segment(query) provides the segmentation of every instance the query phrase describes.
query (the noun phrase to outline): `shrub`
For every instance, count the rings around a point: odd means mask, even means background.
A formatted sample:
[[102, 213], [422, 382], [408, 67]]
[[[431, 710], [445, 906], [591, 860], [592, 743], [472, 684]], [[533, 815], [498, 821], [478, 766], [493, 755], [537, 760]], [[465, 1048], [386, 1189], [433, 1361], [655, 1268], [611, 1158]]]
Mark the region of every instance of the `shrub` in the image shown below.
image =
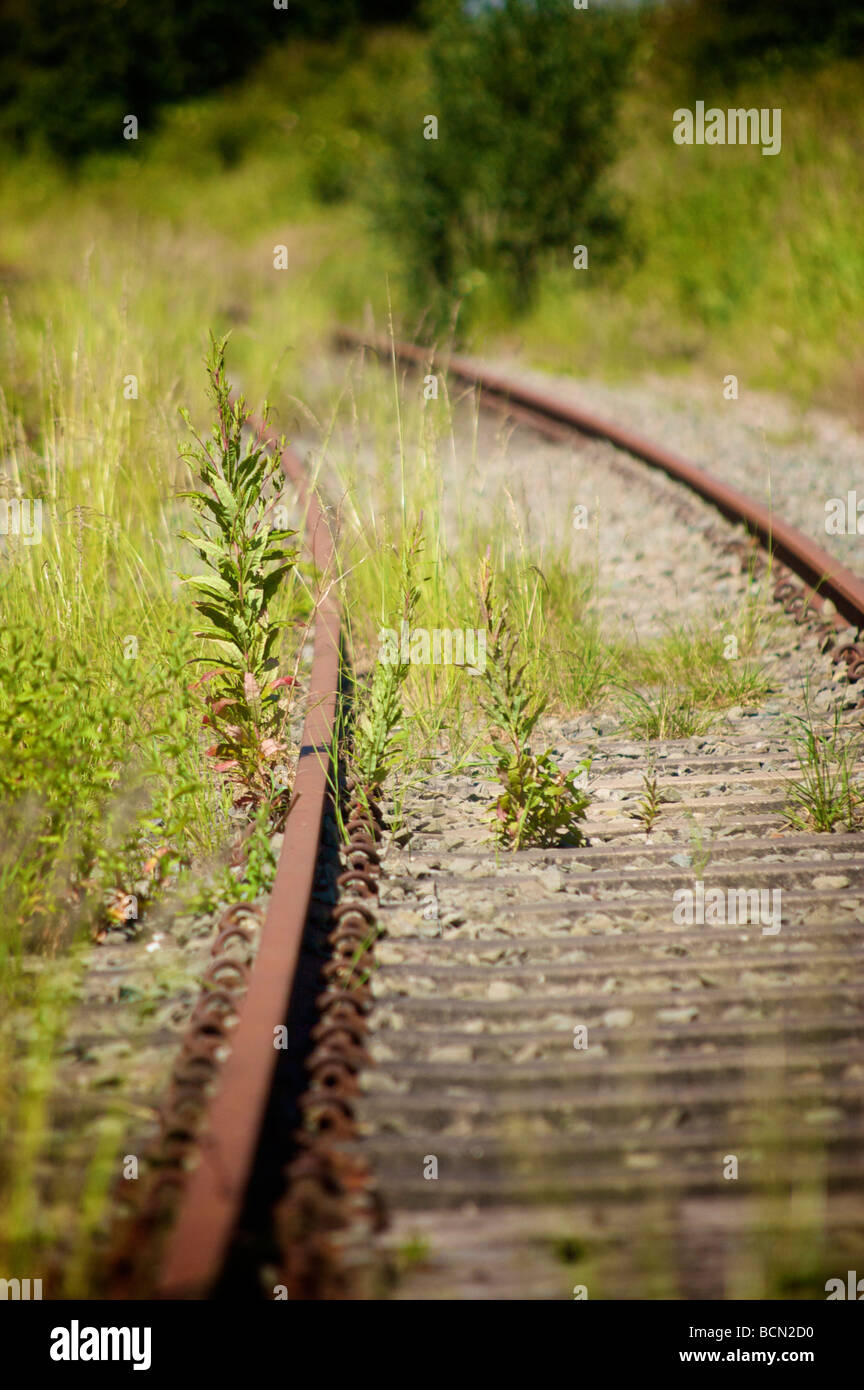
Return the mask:
[[[639, 28], [631, 15], [574, 10], [569, 0], [502, 0], [501, 7], [467, 10], [453, 0], [437, 0], [430, 38], [430, 83], [423, 110], [416, 109], [392, 134], [392, 164], [383, 170], [374, 198], [381, 223], [405, 254], [412, 293], [439, 320], [477, 280], [477, 272], [498, 274], [514, 308], [525, 309], [532, 299], [541, 260], [547, 253], [569, 261], [574, 243], [590, 245], [591, 263], [616, 253], [624, 224], [603, 178], [615, 154], [615, 115]], [[424, 117], [437, 116], [438, 139], [424, 138]]]
[[723, 88], [733, 89], [738, 82], [789, 67], [806, 68], [840, 57], [855, 57], [864, 53], [864, 0], [822, 0], [817, 6], [810, 0], [731, 0], [700, 0], [664, 8], [655, 18], [657, 45], [679, 84], [683, 78], [689, 92], [698, 97], [709, 98]]

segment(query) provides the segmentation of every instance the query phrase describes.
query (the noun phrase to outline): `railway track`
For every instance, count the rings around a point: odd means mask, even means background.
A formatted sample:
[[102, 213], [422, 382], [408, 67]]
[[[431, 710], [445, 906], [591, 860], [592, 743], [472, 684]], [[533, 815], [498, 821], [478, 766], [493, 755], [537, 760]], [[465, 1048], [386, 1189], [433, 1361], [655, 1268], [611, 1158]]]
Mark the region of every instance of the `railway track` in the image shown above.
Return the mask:
[[[810, 1294], [838, 1267], [854, 1267], [861, 1241], [862, 915], [864, 908], [864, 836], [844, 836], [840, 852], [824, 849], [824, 837], [780, 834], [779, 793], [793, 759], [772, 721], [759, 721], [733, 754], [699, 756], [671, 743], [657, 750], [662, 809], [655, 825], [672, 839], [653, 845], [637, 821], [641, 785], [630, 741], [607, 737], [594, 764], [586, 848], [519, 852], [503, 862], [478, 843], [444, 851], [448, 831], [465, 833], [465, 805], [414, 849], [388, 852], [374, 1018], [373, 1069], [359, 1111], [364, 1150], [382, 1184], [394, 1219], [381, 1244], [382, 1257], [410, 1262], [396, 1295], [407, 1298], [562, 1298], [578, 1285], [591, 1297], [784, 1297], [806, 1248], [812, 1259]], [[692, 892], [697, 875], [707, 892], [769, 887], [782, 895], [782, 924], [706, 925], [675, 925], [671, 908], [676, 892]], [[688, 812], [710, 844], [710, 863], [694, 869]], [[422, 822], [424, 799], [417, 797], [406, 820]], [[446, 771], [430, 795], [448, 789]]]
[[[654, 810], [645, 828], [645, 744], [609, 722], [547, 720], [543, 732], [566, 769], [592, 755], [585, 846], [495, 855], [477, 811], [484, 785], [441, 757], [427, 780], [400, 798], [401, 834], [388, 834], [395, 806], [376, 807], [344, 778], [339, 763], [341, 613], [332, 588], [318, 609], [311, 683], [297, 781], [271, 901], [256, 940], [230, 921], [178, 1068], [151, 1193], [113, 1270], [116, 1296], [206, 1297], [459, 1299], [821, 1297], [825, 1280], [859, 1266], [863, 1228], [864, 835], [791, 832], [784, 819], [785, 787], [796, 766], [787, 723], [809, 669], [859, 680], [864, 670], [864, 582], [758, 504], [650, 442], [451, 359], [446, 369], [524, 432], [569, 442], [577, 431], [619, 447], [604, 464], [673, 509], [694, 548], [712, 547], [719, 575], [765, 566], [765, 547], [773, 549], [773, 588], [799, 645], [775, 658], [780, 701], [689, 740], [653, 740]], [[293, 454], [285, 467], [306, 508], [306, 537], [320, 572], [332, 573], [334, 549], [326, 515]], [[162, 1231], [155, 1286], [130, 1252]], [[422, 349], [377, 344], [413, 369], [430, 361]], [[708, 891], [730, 919], [700, 922]], [[851, 684], [845, 723], [858, 727]], [[646, 461], [667, 477], [647, 482]]]

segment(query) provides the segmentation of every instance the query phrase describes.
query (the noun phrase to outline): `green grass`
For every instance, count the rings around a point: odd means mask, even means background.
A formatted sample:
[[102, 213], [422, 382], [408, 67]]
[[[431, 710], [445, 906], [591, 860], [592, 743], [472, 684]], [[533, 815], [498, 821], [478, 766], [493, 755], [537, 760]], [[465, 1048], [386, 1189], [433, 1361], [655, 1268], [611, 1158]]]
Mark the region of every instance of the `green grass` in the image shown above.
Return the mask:
[[[25, 1269], [46, 1222], [32, 1191], [32, 1173], [51, 1131], [50, 1081], [68, 1013], [75, 1001], [74, 969], [79, 947], [110, 924], [115, 901], [133, 892], [142, 918], [150, 895], [178, 888], [225, 852], [232, 828], [224, 789], [205, 764], [201, 705], [190, 689], [203, 647], [177, 574], [191, 559], [177, 534], [188, 515], [177, 494], [188, 475], [176, 458], [181, 426], [162, 398], [125, 400], [122, 390], [124, 368], [151, 359], [167, 372], [171, 361], [159, 358], [156, 318], [132, 351], [121, 305], [109, 295], [94, 314], [81, 290], [69, 322], [44, 334], [39, 363], [29, 377], [28, 340], [36, 325], [9, 315], [0, 434], [5, 496], [41, 501], [42, 540], [29, 546], [23, 536], [6, 536], [0, 574], [0, 803], [4, 827], [0, 872], [5, 917], [0, 935], [0, 1010], [5, 1021], [0, 1049], [0, 1264]], [[104, 1158], [95, 1153], [81, 1232], [97, 1229]], [[281, 654], [291, 647], [296, 604], [290, 599], [274, 610]], [[269, 866], [253, 864], [258, 879]]]
[[[754, 654], [767, 637], [767, 633], [747, 635], [753, 600], [749, 599], [740, 612], [725, 618], [719, 615], [697, 624], [670, 626], [661, 637], [636, 649], [629, 664], [634, 681], [648, 684], [665, 681], [690, 694], [696, 703], [718, 710], [741, 704], [757, 704], [768, 692], [768, 681]], [[734, 658], [723, 655], [726, 650], [739, 652]], [[735, 648], [726, 645], [730, 637], [735, 640]]]
[[699, 707], [692, 695], [675, 687], [664, 685], [659, 690], [647, 693], [631, 690], [622, 692], [622, 712], [625, 725], [634, 735], [647, 739], [672, 739], [687, 738], [705, 733], [716, 720], [716, 715]]
[[[22, 952], [37, 950], [53, 956], [104, 916], [105, 896], [141, 877], [143, 865], [162, 847], [161, 872], [213, 849], [218, 794], [208, 785], [199, 748], [199, 723], [190, 706], [187, 662], [195, 649], [190, 615], [173, 593], [172, 491], [176, 475], [166, 439], [161, 459], [116, 385], [122, 323], [107, 305], [100, 316], [81, 314], [74, 351], [63, 351], [49, 332], [26, 394], [17, 400], [16, 374], [26, 372], [26, 353], [12, 330], [7, 338], [0, 443], [6, 495], [40, 499], [43, 531], [40, 544], [26, 545], [22, 537], [7, 537], [0, 579], [0, 793], [5, 831], [0, 857], [5, 926], [0, 938], [0, 999], [5, 1013], [32, 992], [21, 972]], [[108, 324], [119, 334], [112, 345]]]

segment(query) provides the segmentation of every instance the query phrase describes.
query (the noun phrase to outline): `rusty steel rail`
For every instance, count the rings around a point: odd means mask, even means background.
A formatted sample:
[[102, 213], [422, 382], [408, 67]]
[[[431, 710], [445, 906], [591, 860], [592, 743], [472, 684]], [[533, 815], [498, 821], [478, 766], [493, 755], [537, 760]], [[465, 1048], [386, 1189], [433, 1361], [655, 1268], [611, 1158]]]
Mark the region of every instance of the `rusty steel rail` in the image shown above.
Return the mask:
[[[606, 440], [682, 483], [716, 507], [730, 521], [744, 523], [768, 551], [805, 583], [807, 603], [819, 609], [827, 597], [846, 621], [859, 628], [864, 622], [864, 581], [798, 529], [776, 516], [768, 507], [679, 454], [657, 444], [637, 432], [545, 393], [520, 385], [517, 380], [486, 371], [457, 356], [441, 354], [440, 367], [453, 378], [479, 390], [481, 404], [509, 412], [540, 431], [561, 439], [574, 431]], [[337, 345], [349, 349], [365, 348], [417, 367], [432, 363], [437, 358], [433, 349], [343, 328], [336, 333]]]
[[[220, 1274], [242, 1209], [277, 1060], [273, 1030], [285, 1022], [311, 898], [337, 720], [342, 612], [334, 586], [326, 587], [316, 610], [313, 656], [305, 719], [294, 784], [294, 804], [286, 822], [284, 839], [259, 943], [226, 1058], [197, 1143], [198, 1162], [184, 1183], [176, 1218], [167, 1241], [156, 1288], [160, 1298], [206, 1298]], [[329, 525], [302, 461], [286, 448], [281, 464], [305, 508], [305, 543], [320, 574], [332, 574], [335, 551]]]

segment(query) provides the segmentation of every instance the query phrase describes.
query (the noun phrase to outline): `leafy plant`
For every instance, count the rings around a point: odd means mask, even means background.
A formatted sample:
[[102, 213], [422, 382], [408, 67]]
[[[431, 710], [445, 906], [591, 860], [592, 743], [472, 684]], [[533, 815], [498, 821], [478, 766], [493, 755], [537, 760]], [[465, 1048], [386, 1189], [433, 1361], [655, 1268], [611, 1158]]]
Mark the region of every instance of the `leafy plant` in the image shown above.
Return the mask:
[[271, 618], [270, 607], [282, 583], [294, 567], [297, 552], [284, 546], [295, 532], [271, 525], [270, 510], [277, 480], [281, 478], [280, 447], [267, 448], [262, 428], [247, 447], [243, 438], [249, 417], [244, 397], [233, 400], [225, 372], [226, 337], [218, 341], [212, 337], [207, 369], [217, 417], [208, 444], [194, 430], [187, 410], [182, 414], [196, 442], [182, 445], [180, 452], [199, 480], [201, 489], [180, 494], [190, 500], [199, 520], [196, 534], [182, 533], [210, 572], [182, 578], [197, 594], [193, 605], [209, 625], [195, 634], [211, 643], [215, 653], [206, 658], [209, 668], [195, 685], [207, 685], [205, 722], [217, 739], [207, 753], [219, 759], [215, 770], [232, 775], [239, 785], [238, 801], [257, 801], [273, 793], [272, 765], [287, 752], [283, 734], [287, 712], [279, 703], [278, 689], [293, 685], [293, 677], [273, 677], [276, 650], [283, 625]]
[[808, 704], [806, 716], [795, 716], [793, 720], [793, 741], [800, 775], [787, 784], [788, 799], [784, 814], [794, 828], [830, 832], [839, 823], [852, 829], [860, 819], [860, 809], [864, 801], [864, 786], [854, 779], [854, 769], [862, 750], [862, 736], [846, 737], [840, 723], [840, 710], [835, 708], [831, 725], [821, 733], [815, 729]]
[[638, 816], [645, 829], [646, 834], [650, 834], [654, 823], [659, 813], [659, 805], [660, 799], [656, 769], [652, 761], [649, 767], [642, 775], [643, 790], [638, 805]]
[[584, 842], [579, 823], [584, 819], [589, 799], [577, 782], [585, 767], [566, 773], [558, 767], [548, 752], [532, 753], [529, 741], [546, 706], [545, 697], [530, 695], [524, 677], [527, 663], [517, 664], [518, 639], [508, 626], [506, 602], [499, 608], [495, 594], [493, 570], [487, 557], [481, 564], [479, 584], [481, 615], [487, 631], [487, 661], [481, 677], [484, 692], [480, 700], [494, 728], [489, 753], [498, 779], [503, 788], [494, 805], [492, 819], [499, 841], [515, 850], [525, 845], [546, 846], [565, 843], [578, 844]]
[[[402, 690], [410, 669], [410, 662], [402, 660], [401, 645], [394, 661], [376, 660], [371, 686], [363, 699], [355, 722], [352, 760], [352, 769], [359, 787], [373, 797], [377, 795], [392, 766], [395, 749], [394, 735], [402, 722], [403, 714]], [[422, 517], [416, 523], [402, 550], [400, 560], [400, 636], [404, 625], [410, 630], [421, 594], [415, 576], [416, 561], [423, 547]]]
[[222, 862], [214, 872], [192, 884], [187, 885], [184, 897], [188, 910], [201, 914], [212, 913], [230, 903], [254, 901], [270, 891], [276, 871], [278, 856], [272, 841], [273, 831], [272, 802], [261, 801], [235, 850], [232, 864]]
[[115, 894], [140, 875], [144, 861], [156, 855], [163, 869], [188, 847], [187, 826], [189, 797], [200, 788], [186, 726], [195, 718], [181, 678], [187, 633], [148, 662], [124, 661], [120, 645], [99, 651], [74, 639], [47, 641], [37, 616], [31, 615], [0, 632], [0, 804], [3, 808], [4, 846], [0, 854], [0, 884], [9, 924], [42, 922], [54, 941], [63, 935], [63, 920], [75, 916], [88, 895]]
[[412, 1235], [401, 1244], [396, 1253], [399, 1273], [403, 1273], [416, 1267], [425, 1265], [428, 1261], [431, 1253], [431, 1244], [428, 1238], [422, 1235]]

